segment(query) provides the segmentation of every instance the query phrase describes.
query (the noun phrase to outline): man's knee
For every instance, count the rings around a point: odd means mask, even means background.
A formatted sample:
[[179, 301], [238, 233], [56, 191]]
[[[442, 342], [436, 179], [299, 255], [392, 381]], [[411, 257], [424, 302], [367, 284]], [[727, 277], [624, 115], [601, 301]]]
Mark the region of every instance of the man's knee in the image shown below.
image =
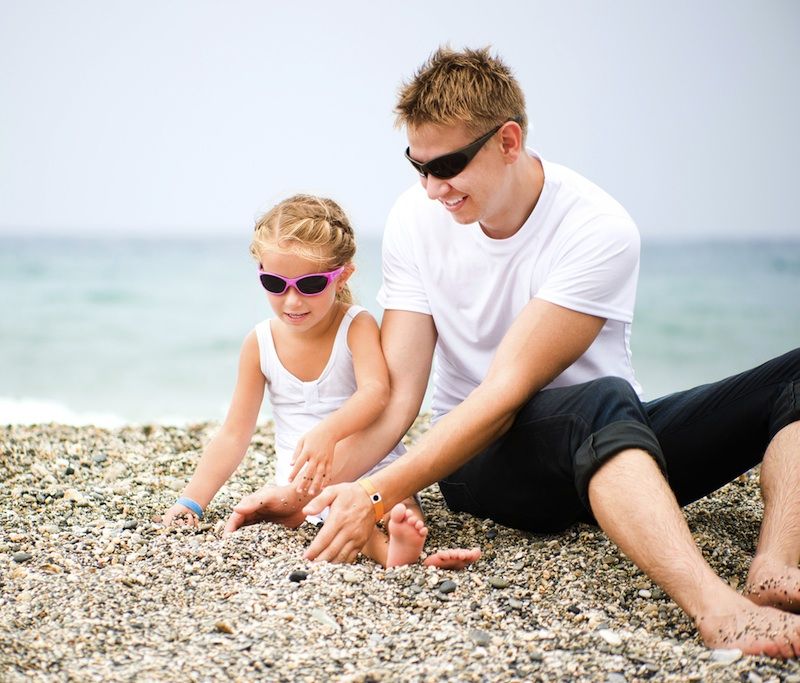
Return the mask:
[[622, 378], [609, 376], [597, 379], [589, 383], [588, 389], [595, 407], [595, 411], [591, 423], [592, 431], [596, 431], [612, 423], [623, 421], [636, 421], [648, 424], [648, 418], [639, 398], [631, 384]]
[[620, 453], [632, 450], [643, 452], [653, 459], [660, 470], [666, 477], [666, 463], [660, 444], [649, 424], [647, 417], [635, 392], [628, 383], [617, 378], [605, 378], [597, 381], [597, 390], [603, 402], [603, 408], [590, 435], [583, 442], [574, 454], [574, 484], [585, 507], [590, 510], [589, 497], [589, 484], [597, 472], [610, 460]]

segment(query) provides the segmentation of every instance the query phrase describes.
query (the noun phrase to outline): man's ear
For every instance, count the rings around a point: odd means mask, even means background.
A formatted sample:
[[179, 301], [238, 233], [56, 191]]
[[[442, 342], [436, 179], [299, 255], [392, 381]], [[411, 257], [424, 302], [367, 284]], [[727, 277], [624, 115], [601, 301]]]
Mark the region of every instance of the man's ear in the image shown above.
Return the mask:
[[505, 162], [509, 164], [516, 162], [523, 151], [523, 136], [521, 126], [515, 121], [509, 121], [500, 129], [500, 139], [501, 149]]

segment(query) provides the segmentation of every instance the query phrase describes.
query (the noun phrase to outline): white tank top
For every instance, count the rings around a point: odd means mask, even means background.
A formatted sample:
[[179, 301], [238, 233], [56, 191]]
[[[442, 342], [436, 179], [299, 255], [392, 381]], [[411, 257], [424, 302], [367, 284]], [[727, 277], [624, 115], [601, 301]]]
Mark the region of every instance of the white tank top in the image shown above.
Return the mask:
[[[318, 378], [311, 381], [302, 381], [286, 369], [279, 359], [276, 351], [269, 320], [259, 323], [255, 329], [260, 352], [260, 364], [262, 372], [265, 376], [275, 424], [276, 484], [286, 485], [291, 468], [290, 462], [299, 439], [321, 421], [340, 407], [357, 389], [351, 353], [347, 343], [348, 330], [353, 320], [365, 308], [353, 305], [346, 312], [339, 326], [327, 364]], [[401, 443], [370, 471], [380, 470], [406, 451]]]

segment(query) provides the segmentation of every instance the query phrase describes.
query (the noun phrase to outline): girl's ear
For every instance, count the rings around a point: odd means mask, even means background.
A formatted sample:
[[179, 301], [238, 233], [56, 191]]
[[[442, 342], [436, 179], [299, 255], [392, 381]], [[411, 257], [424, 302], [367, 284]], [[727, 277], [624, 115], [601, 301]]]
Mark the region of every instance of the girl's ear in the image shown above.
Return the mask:
[[336, 281], [337, 291], [341, 291], [343, 289], [351, 275], [355, 272], [355, 266], [352, 262], [345, 265], [343, 271]]

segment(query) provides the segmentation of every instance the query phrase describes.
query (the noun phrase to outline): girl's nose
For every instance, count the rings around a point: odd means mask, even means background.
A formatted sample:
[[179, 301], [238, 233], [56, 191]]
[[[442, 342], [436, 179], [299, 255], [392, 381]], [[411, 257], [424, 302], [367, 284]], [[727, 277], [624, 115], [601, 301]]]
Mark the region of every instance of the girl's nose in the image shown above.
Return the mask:
[[303, 298], [301, 294], [298, 292], [294, 286], [290, 286], [284, 295], [285, 297], [285, 302], [287, 305], [294, 306], [302, 302]]

